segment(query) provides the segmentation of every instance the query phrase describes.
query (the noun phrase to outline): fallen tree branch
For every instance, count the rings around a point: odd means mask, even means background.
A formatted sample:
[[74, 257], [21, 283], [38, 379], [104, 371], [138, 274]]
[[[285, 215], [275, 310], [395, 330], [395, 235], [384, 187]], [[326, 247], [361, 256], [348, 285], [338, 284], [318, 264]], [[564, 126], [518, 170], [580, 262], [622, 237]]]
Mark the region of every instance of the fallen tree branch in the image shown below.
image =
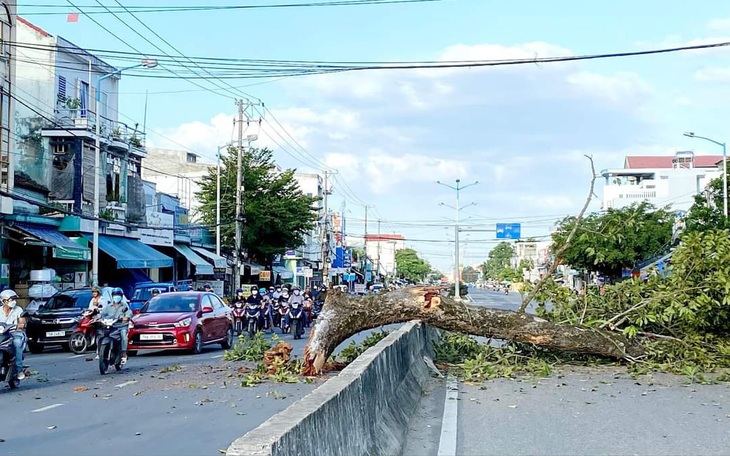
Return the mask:
[[440, 329], [473, 335], [524, 343], [551, 349], [569, 352], [592, 354], [621, 359], [632, 360], [644, 353], [643, 347], [631, 341], [621, 334], [601, 329], [557, 324], [530, 314], [469, 305], [441, 295], [437, 287], [409, 287], [381, 294], [359, 297], [330, 292], [310, 336], [305, 352], [302, 373], [306, 375], [316, 375], [322, 372], [323, 367], [338, 345], [359, 332], [389, 324], [418, 320]]
[[565, 242], [555, 253], [555, 259], [549, 269], [539, 282], [535, 285], [531, 291], [524, 297], [518, 312], [524, 314], [527, 307], [537, 294], [544, 286], [547, 280], [553, 280], [552, 277], [558, 266], [561, 258], [565, 251], [570, 247], [572, 240], [581, 224], [585, 213], [594, 195], [595, 182], [597, 177], [592, 156], [585, 155], [590, 162], [592, 176], [588, 195], [582, 208], [575, 221], [574, 225]]

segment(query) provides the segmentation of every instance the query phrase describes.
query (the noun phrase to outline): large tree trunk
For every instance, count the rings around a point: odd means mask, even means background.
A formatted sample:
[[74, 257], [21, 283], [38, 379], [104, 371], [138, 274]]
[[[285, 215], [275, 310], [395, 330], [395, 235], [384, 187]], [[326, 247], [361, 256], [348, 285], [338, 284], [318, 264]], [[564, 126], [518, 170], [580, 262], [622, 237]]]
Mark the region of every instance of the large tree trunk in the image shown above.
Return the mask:
[[529, 314], [467, 305], [441, 295], [437, 287], [409, 287], [390, 292], [362, 297], [356, 297], [330, 291], [316, 325], [312, 329], [305, 352], [304, 375], [318, 375], [336, 347], [351, 336], [365, 330], [389, 324], [420, 320], [432, 326], [445, 330], [486, 337], [533, 344], [537, 346], [564, 351], [600, 355], [620, 359], [632, 359], [644, 353], [641, 346], [631, 342], [620, 334], [604, 330], [577, 326], [559, 325]]

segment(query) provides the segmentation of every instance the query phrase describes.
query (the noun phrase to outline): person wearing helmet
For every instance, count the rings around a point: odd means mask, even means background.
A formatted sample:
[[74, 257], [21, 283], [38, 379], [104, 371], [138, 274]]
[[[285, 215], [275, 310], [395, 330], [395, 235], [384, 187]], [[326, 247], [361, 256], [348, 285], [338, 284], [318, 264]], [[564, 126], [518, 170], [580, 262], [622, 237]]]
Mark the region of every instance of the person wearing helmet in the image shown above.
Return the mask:
[[160, 294], [160, 290], [156, 288], [153, 288], [151, 291], [151, 298], [155, 298], [156, 297]]
[[[304, 302], [304, 298], [301, 293], [301, 288], [298, 286], [292, 286], [292, 294], [289, 299], [289, 305], [298, 304], [302, 309]], [[303, 327], [307, 327], [308, 324], [306, 316], [306, 313], [302, 313], [302, 323]]]
[[15, 361], [19, 380], [22, 380], [26, 377], [23, 369], [23, 351], [26, 341], [26, 337], [24, 332], [26, 324], [26, 320], [23, 315], [24, 313], [23, 307], [17, 306], [17, 301], [18, 295], [10, 288], [0, 292], [0, 300], [2, 303], [0, 310], [0, 323], [5, 323], [8, 325], [16, 325], [16, 329], [13, 333], [13, 343], [15, 350]]
[[244, 294], [244, 290], [242, 288], [238, 288], [231, 302], [232, 307], [233, 305], [234, 307], [236, 303], [240, 302], [245, 305], [246, 301], [246, 298]]
[[129, 305], [124, 296], [123, 290], [119, 287], [112, 289], [112, 303], [104, 307], [101, 312], [100, 319], [115, 319], [120, 327], [122, 350], [121, 364], [125, 364], [127, 360], [127, 346], [128, 342], [129, 320], [132, 316], [132, 312], [129, 307]]
[[104, 300], [102, 296], [102, 290], [98, 286], [94, 286], [91, 293], [92, 297], [89, 304], [88, 309], [91, 310], [101, 310], [105, 304], [107, 304]]

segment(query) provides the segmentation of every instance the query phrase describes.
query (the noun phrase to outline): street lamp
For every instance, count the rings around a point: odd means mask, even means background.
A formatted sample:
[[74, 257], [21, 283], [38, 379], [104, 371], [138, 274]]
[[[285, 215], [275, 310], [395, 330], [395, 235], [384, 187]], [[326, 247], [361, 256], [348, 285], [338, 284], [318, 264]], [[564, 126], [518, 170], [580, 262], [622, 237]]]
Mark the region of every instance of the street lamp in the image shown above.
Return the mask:
[[220, 257], [221, 237], [221, 203], [220, 199], [221, 185], [220, 178], [221, 180], [221, 150], [232, 146], [232, 141], [226, 144], [217, 148], [217, 166], [216, 199], [216, 254]]
[[92, 269], [92, 285], [98, 286], [99, 258], [99, 232], [100, 200], [99, 196], [100, 190], [101, 155], [100, 150], [100, 118], [101, 84], [104, 79], [120, 74], [124, 71], [140, 67], [149, 68], [155, 68], [158, 64], [157, 60], [151, 59], [143, 59], [139, 64], [123, 68], [107, 74], [100, 76], [97, 81], [95, 98], [96, 102], [95, 125], [95, 163], [94, 168], [95, 172], [94, 185], [94, 211], [93, 230]]
[[684, 136], [692, 138], [696, 138], [705, 140], [720, 146], [722, 147], [723, 155], [723, 212], [726, 219], [728, 218], [728, 201], [727, 188], [728, 184], [726, 156], [726, 143], [717, 141], [707, 137], [697, 135], [693, 132], [685, 132]]
[[[460, 185], [461, 180], [456, 178], [456, 186], [454, 186], [437, 181], [436, 183], [456, 191], [456, 205], [454, 208], [456, 213], [455, 234], [455, 263], [454, 268], [455, 290], [455, 299], [460, 300], [460, 283], [459, 250], [459, 215], [460, 209], [459, 205], [460, 199], [460, 191], [472, 186], [477, 185], [480, 181], [476, 181], [470, 184], [463, 186]], [[476, 204], [473, 203], [469, 205]], [[468, 205], [464, 207], [470, 206]]]

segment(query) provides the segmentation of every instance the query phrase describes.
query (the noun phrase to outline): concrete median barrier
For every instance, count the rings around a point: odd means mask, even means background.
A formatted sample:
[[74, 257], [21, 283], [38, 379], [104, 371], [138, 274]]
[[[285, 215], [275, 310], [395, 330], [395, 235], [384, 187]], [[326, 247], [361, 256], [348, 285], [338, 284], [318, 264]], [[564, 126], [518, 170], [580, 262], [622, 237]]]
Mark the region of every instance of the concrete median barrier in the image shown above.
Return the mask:
[[232, 443], [225, 453], [230, 456], [359, 455], [400, 455], [410, 418], [417, 406], [424, 387], [431, 373], [423, 357], [432, 357], [432, 341], [437, 332], [415, 320], [402, 326], [360, 356], [337, 376], [329, 380], [311, 393]]

